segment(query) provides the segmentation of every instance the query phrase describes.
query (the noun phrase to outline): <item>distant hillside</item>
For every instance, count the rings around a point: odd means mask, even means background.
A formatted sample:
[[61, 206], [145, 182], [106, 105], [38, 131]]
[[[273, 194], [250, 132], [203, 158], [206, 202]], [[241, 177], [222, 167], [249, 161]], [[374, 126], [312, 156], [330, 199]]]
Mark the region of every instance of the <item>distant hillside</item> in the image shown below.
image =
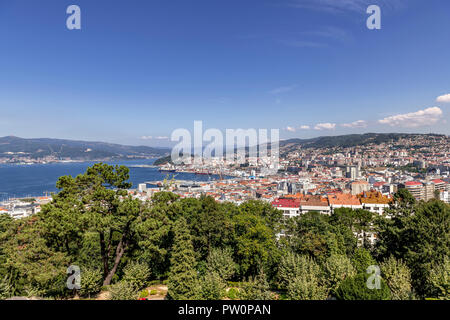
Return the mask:
[[365, 134], [354, 134], [335, 136], [326, 136], [308, 139], [292, 139], [280, 141], [280, 147], [290, 148], [291, 147], [300, 146], [303, 148], [315, 148], [350, 147], [370, 144], [371, 143], [379, 144], [391, 141], [397, 141], [403, 138], [410, 138], [416, 136], [440, 136], [442, 135], [428, 134], [415, 134], [393, 133], [367, 133]]
[[0, 157], [7, 157], [28, 156], [31, 158], [41, 158], [47, 156], [54, 156], [60, 158], [69, 158], [75, 160], [93, 160], [111, 158], [119, 159], [132, 158], [142, 158], [159, 157], [167, 155], [171, 151], [167, 148], [156, 148], [144, 146], [130, 146], [100, 142], [93, 142], [69, 140], [41, 138], [35, 139], [27, 139], [11, 136], [0, 138]]

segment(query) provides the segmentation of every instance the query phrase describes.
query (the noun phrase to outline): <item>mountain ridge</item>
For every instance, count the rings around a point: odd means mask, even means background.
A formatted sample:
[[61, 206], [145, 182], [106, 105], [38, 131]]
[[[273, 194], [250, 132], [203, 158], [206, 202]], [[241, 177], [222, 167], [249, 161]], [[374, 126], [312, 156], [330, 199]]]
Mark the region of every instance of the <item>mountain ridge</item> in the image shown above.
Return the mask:
[[89, 141], [62, 139], [46, 138], [22, 138], [14, 136], [0, 137], [0, 157], [14, 157], [18, 155], [33, 158], [41, 158], [51, 156], [58, 158], [67, 158], [75, 160], [91, 160], [111, 158], [117, 159], [132, 158], [150, 158], [159, 157], [169, 154], [170, 148], [159, 148], [144, 146], [132, 146], [96, 141]]

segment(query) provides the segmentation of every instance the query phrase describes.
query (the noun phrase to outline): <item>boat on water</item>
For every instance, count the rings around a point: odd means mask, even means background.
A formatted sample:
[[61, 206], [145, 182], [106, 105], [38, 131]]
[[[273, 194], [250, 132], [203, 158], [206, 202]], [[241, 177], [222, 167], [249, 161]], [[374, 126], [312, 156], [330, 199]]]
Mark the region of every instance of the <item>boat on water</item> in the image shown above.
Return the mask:
[[173, 173], [176, 172], [176, 168], [174, 166], [168, 165], [163, 166], [159, 167], [159, 172]]

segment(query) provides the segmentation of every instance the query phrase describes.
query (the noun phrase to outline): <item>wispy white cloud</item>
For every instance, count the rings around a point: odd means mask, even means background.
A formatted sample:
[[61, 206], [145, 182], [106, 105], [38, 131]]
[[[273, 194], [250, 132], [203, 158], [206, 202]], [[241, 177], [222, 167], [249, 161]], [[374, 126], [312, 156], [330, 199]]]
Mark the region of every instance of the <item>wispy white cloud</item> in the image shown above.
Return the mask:
[[406, 2], [405, 0], [378, 0], [375, 4], [373, 0], [291, 0], [288, 4], [289, 6], [302, 9], [307, 9], [323, 11], [332, 13], [355, 12], [365, 12], [369, 5], [376, 4], [384, 8], [391, 9], [397, 9], [401, 8], [405, 6]]
[[314, 129], [317, 130], [334, 130], [336, 126], [336, 124], [334, 123], [320, 123], [316, 125], [315, 125]]
[[170, 138], [167, 136], [158, 136], [154, 138], [157, 140], [167, 140]]
[[377, 121], [381, 124], [393, 126], [412, 128], [430, 125], [437, 123], [441, 119], [443, 112], [439, 107], [431, 107], [426, 109], [415, 112], [405, 114], [401, 114], [388, 117]]
[[293, 90], [298, 86], [294, 84], [294, 85], [285, 86], [279, 87], [269, 91], [270, 94], [275, 94], [273, 95], [289, 92]]
[[151, 140], [154, 138], [151, 136], [141, 136], [140, 139], [143, 140]]
[[290, 132], [295, 132], [296, 130], [294, 127], [288, 126], [284, 129]]
[[342, 127], [353, 128], [363, 128], [367, 127], [367, 121], [363, 120], [359, 120], [349, 123], [341, 124]]
[[450, 103], [450, 94], [444, 94], [446, 95], [442, 95], [438, 97], [437, 97], [436, 101], [439, 103]]
[[301, 125], [299, 128], [303, 130], [308, 130], [312, 128], [308, 125]]

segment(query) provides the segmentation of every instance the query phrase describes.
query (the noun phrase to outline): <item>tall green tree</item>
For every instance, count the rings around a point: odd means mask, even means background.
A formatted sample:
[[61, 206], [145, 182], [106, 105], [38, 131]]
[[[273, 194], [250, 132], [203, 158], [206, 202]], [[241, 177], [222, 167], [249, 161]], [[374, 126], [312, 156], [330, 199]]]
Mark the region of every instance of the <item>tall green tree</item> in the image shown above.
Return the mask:
[[261, 269], [256, 276], [250, 276], [242, 285], [239, 295], [241, 299], [248, 300], [270, 300], [272, 295], [271, 296], [270, 287], [266, 275], [261, 267]]
[[168, 298], [174, 300], [189, 300], [198, 298], [199, 294], [199, 287], [197, 271], [195, 269], [196, 261], [191, 237], [185, 217], [181, 217], [175, 222], [174, 229], [175, 236], [172, 251], [170, 273], [168, 280]]
[[412, 281], [413, 287], [420, 296], [426, 297], [432, 294], [428, 282], [430, 271], [433, 265], [438, 265], [444, 263], [445, 257], [450, 256], [450, 205], [444, 203], [438, 200], [432, 200], [425, 203], [420, 203], [415, 206], [413, 215], [400, 215], [395, 216], [390, 220], [378, 223], [378, 235], [379, 240], [376, 247], [376, 252], [379, 259], [383, 258], [387, 258], [391, 255], [398, 259], [402, 259], [407, 265], [411, 271]]
[[143, 207], [141, 202], [128, 196], [126, 190], [132, 186], [127, 182], [129, 178], [129, 169], [124, 166], [111, 166], [100, 162], [87, 169], [86, 173], [80, 175], [75, 178], [68, 176], [61, 177], [56, 184], [60, 192], [55, 195], [52, 202], [44, 207], [39, 216], [47, 243], [56, 250], [63, 251], [75, 260], [79, 256], [83, 234], [87, 232], [91, 232], [97, 234], [103, 273], [103, 285], [109, 285], [125, 253], [132, 245], [135, 240], [136, 224], [143, 211]]
[[391, 257], [386, 260], [380, 264], [381, 273], [383, 278], [386, 282], [391, 292], [391, 298], [394, 300], [408, 300], [412, 298], [411, 272], [407, 266], [402, 260], [398, 260], [391, 256]]
[[430, 271], [428, 281], [430, 289], [429, 291], [431, 297], [441, 299], [450, 300], [450, 257], [445, 257], [443, 263], [433, 265]]
[[370, 251], [364, 248], [357, 248], [354, 253], [351, 259], [352, 264], [354, 267], [357, 273], [366, 273], [368, 267], [372, 265], [376, 265], [377, 263], [376, 261], [371, 254]]
[[355, 275], [356, 271], [352, 264], [350, 259], [347, 256], [343, 255], [332, 254], [330, 257], [328, 257], [323, 265], [323, 270], [324, 274], [323, 278], [329, 290], [333, 293], [339, 286], [341, 282], [347, 278]]
[[323, 300], [327, 298], [328, 294], [328, 290], [325, 284], [320, 267], [313, 259], [305, 255], [297, 257], [296, 261], [298, 264], [296, 267], [296, 272], [290, 275], [289, 280], [288, 278], [287, 293], [288, 297], [293, 300]]
[[213, 248], [207, 258], [207, 269], [208, 273], [215, 273], [221, 277], [224, 281], [230, 280], [234, 276], [236, 272], [237, 266], [233, 259], [233, 252], [231, 248], [227, 248], [223, 249], [219, 248]]

